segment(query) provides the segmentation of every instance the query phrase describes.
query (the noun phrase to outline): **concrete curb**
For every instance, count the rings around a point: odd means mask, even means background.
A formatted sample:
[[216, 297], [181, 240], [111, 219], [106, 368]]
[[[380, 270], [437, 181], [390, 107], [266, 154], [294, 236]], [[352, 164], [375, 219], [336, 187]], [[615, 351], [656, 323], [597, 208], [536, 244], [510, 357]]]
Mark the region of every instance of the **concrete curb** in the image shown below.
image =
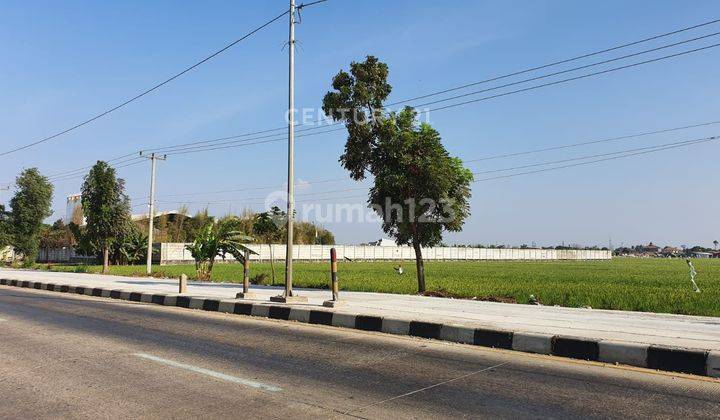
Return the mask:
[[27, 281], [0, 279], [0, 285], [77, 294], [209, 311], [251, 316], [380, 332], [504, 349], [585, 360], [620, 364], [660, 370], [720, 378], [720, 352], [700, 349], [685, 349], [614, 341], [522, 332], [505, 331], [413, 320], [393, 319], [383, 317], [277, 304], [255, 303], [240, 300], [197, 297], [175, 294], [139, 292], [126, 290], [96, 288]]

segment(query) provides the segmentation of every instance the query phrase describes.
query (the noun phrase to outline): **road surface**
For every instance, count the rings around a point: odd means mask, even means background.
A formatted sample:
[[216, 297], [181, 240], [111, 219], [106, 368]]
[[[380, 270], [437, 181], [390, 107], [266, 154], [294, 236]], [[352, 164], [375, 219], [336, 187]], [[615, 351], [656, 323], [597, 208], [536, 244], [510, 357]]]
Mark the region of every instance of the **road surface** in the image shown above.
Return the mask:
[[670, 374], [397, 336], [287, 322], [0, 286], [0, 418], [133, 418], [140, 417], [329, 418], [548, 417], [643, 418], [716, 418], [720, 410], [720, 382], [713, 379]]

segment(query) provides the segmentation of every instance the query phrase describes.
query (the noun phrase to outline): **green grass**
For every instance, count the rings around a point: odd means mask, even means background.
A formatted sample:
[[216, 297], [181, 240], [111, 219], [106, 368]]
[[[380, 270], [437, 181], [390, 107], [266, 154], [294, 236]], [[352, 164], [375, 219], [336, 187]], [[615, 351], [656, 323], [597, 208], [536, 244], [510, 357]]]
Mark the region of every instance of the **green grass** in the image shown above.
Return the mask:
[[[694, 260], [698, 273], [697, 281], [702, 293], [692, 293], [687, 264], [681, 259], [641, 259], [617, 258], [610, 261], [520, 261], [426, 262], [427, 288], [460, 298], [498, 298], [527, 303], [530, 294], [534, 294], [543, 304], [576, 307], [590, 306], [596, 308], [713, 316], [720, 316], [720, 260]], [[341, 262], [338, 267], [341, 290], [411, 294], [416, 292], [414, 261], [405, 261], [405, 275], [398, 275], [393, 269], [397, 262]], [[327, 288], [329, 279], [329, 263], [295, 262], [295, 287]], [[212, 281], [242, 282], [242, 267], [237, 264], [216, 264]], [[195, 272], [192, 265], [154, 267], [158, 276], [176, 277], [183, 273], [193, 279]], [[252, 263], [251, 276], [262, 284], [270, 284], [270, 263]], [[41, 267], [55, 271], [100, 272], [99, 266], [68, 266], [54, 265]], [[144, 266], [113, 266], [111, 274], [135, 276], [144, 275]], [[282, 282], [284, 266], [282, 261], [275, 264], [278, 283]], [[264, 279], [258, 281], [258, 275], [265, 275]]]

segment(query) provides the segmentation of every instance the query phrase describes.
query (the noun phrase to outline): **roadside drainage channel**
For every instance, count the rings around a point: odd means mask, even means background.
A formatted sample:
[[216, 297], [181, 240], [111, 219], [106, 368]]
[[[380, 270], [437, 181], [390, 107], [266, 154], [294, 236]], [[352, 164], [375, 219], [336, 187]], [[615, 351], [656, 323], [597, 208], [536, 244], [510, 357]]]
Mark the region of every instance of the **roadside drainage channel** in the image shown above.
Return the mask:
[[201, 310], [276, 319], [409, 336], [496, 348], [584, 360], [627, 365], [659, 370], [720, 378], [720, 351], [679, 348], [633, 343], [572, 337], [558, 335], [505, 331], [429, 322], [397, 319], [375, 316], [279, 305], [242, 302], [234, 299], [227, 300], [187, 296], [178, 294], [153, 293], [89, 287], [6, 279], [0, 279], [0, 285], [109, 298]]

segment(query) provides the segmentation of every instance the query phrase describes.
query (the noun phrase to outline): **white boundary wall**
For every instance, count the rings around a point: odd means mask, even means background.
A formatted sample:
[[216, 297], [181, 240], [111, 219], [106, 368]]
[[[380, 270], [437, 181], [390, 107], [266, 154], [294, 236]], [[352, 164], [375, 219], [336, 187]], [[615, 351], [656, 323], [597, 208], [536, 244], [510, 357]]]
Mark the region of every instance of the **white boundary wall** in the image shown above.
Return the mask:
[[[555, 250], [533, 249], [499, 249], [456, 247], [431, 247], [422, 249], [424, 260], [606, 260], [611, 259], [611, 252], [600, 250]], [[348, 258], [354, 260], [409, 260], [415, 258], [414, 249], [408, 246], [401, 247], [341, 245], [294, 245], [293, 250], [295, 260], [329, 260], [330, 249], [334, 247], [337, 251], [337, 258], [341, 260]], [[184, 243], [160, 243], [160, 264], [169, 264], [190, 263], [194, 261], [190, 253], [186, 248]], [[258, 255], [251, 255], [251, 260], [270, 260], [270, 245], [264, 244], [247, 244], [249, 248], [258, 253]], [[272, 253], [275, 260], [285, 260], [285, 245], [272, 245]], [[228, 256], [228, 260], [233, 260], [232, 256]], [[156, 255], [155, 262], [159, 261]]]

